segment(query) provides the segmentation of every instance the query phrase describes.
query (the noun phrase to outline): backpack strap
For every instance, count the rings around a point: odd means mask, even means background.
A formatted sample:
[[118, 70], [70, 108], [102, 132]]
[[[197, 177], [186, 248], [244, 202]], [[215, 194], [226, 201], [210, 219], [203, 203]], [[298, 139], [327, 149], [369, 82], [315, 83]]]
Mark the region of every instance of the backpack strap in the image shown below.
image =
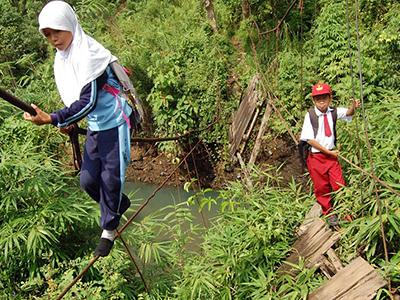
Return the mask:
[[[314, 108], [311, 108], [308, 110], [309, 114], [310, 120], [314, 133], [314, 139], [316, 136], [318, 131], [319, 125], [318, 121], [318, 117], [316, 113]], [[335, 146], [336, 144], [336, 131], [337, 113], [337, 108], [333, 108], [332, 113], [331, 111], [333, 123], [334, 141]]]
[[310, 108], [308, 111], [311, 123], [314, 133], [314, 139], [317, 135], [319, 125], [318, 121], [318, 117], [316, 113], [314, 108]]
[[127, 92], [128, 96], [130, 99], [132, 103], [132, 105], [134, 109], [138, 114], [140, 118], [139, 123], [144, 120], [144, 114], [143, 105], [130, 79], [123, 68], [118, 62], [119, 61], [115, 61], [111, 63], [110, 64], [111, 68], [121, 84], [125, 92]]
[[334, 144], [336, 147], [336, 141], [337, 137], [336, 130], [337, 114], [337, 108], [334, 108], [332, 112], [331, 111], [333, 121], [333, 125], [334, 139]]

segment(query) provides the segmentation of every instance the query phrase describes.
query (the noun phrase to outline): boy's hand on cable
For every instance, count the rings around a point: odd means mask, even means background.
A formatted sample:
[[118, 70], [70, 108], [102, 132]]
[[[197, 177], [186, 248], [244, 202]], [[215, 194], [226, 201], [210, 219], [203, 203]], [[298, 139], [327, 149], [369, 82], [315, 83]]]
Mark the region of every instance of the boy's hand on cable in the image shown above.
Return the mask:
[[354, 109], [357, 108], [358, 108], [362, 105], [361, 104], [360, 100], [356, 99], [353, 99], [352, 101], [352, 105]]
[[353, 116], [356, 108], [359, 108], [361, 106], [360, 101], [361, 100], [356, 99], [352, 99], [352, 103], [350, 107], [348, 108], [346, 112], [346, 116]]
[[50, 124], [51, 122], [51, 116], [47, 113], [38, 108], [35, 104], [31, 104], [31, 105], [35, 110], [37, 114], [35, 115], [37, 116], [32, 116], [32, 115], [26, 112], [24, 112], [24, 116], [23, 114], [24, 119], [30, 121], [35, 124], [37, 125]]

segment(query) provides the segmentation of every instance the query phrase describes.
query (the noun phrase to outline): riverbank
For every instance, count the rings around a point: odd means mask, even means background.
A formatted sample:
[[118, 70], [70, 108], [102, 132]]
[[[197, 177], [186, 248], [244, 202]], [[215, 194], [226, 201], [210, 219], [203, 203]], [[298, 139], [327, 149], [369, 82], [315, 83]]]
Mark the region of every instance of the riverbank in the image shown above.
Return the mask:
[[[177, 168], [179, 160], [170, 154], [164, 153], [159, 153], [153, 149], [146, 149], [145, 147], [134, 144], [131, 149], [132, 154], [131, 156], [132, 162], [128, 168], [127, 173], [127, 181], [147, 183], [157, 185], [163, 183], [168, 176]], [[300, 181], [303, 177], [303, 170], [298, 156], [296, 146], [287, 138], [283, 137], [280, 137], [264, 142], [255, 165], [262, 171], [270, 170], [271, 166], [278, 167], [278, 175], [281, 179], [282, 184], [286, 184], [291, 181], [293, 177], [296, 181]], [[182, 164], [178, 172], [169, 179], [166, 183], [167, 186], [182, 186], [194, 176], [189, 176], [188, 167], [192, 174], [197, 172], [203, 185], [209, 187], [217, 189], [222, 188], [229, 182], [241, 179], [244, 175], [238, 163], [230, 168], [226, 167], [228, 164], [222, 161], [208, 164], [208, 169], [198, 170], [190, 170], [189, 164]], [[243, 152], [243, 159], [247, 162], [251, 153]]]

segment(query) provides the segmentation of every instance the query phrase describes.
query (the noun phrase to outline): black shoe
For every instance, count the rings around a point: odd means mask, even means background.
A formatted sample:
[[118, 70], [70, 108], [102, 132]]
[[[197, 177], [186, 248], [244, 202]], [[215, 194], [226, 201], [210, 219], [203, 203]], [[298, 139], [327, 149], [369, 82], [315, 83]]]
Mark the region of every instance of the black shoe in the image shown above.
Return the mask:
[[103, 257], [108, 256], [113, 246], [114, 242], [110, 240], [105, 238], [101, 238], [99, 243], [95, 250], [95, 256], [99, 256]]
[[332, 214], [327, 217], [327, 221], [330, 226], [333, 227], [337, 226], [339, 225], [339, 221], [337, 216], [336, 214]]

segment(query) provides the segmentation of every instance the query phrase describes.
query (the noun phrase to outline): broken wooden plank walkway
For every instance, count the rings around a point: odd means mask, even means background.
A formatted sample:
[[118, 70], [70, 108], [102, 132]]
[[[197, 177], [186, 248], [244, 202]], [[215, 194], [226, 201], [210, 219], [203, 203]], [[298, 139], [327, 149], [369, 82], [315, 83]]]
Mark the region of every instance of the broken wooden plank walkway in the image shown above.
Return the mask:
[[279, 271], [285, 273], [294, 274], [295, 272], [290, 264], [296, 264], [297, 264], [302, 257], [305, 261], [305, 265], [307, 268], [318, 267], [323, 259], [323, 255], [340, 239], [340, 234], [329, 229], [325, 222], [318, 218], [311, 223], [308, 228], [299, 238], [294, 244], [292, 254], [286, 260], [289, 264], [286, 263], [282, 265]]
[[366, 262], [363, 258], [358, 257], [344, 268], [340, 270], [326, 283], [309, 295], [308, 299], [311, 300], [351, 300], [365, 300], [372, 299], [376, 294], [378, 289], [384, 287], [386, 283], [373, 267]]
[[285, 263], [279, 268], [279, 272], [289, 274], [295, 276], [298, 271], [292, 267], [293, 264], [297, 265], [301, 259], [304, 259], [306, 268], [318, 267], [321, 271], [329, 280], [309, 295], [308, 300], [365, 300], [372, 299], [380, 288], [384, 287], [387, 283], [375, 269], [362, 258], [358, 257], [345, 267], [336, 254], [332, 247], [340, 238], [340, 234], [330, 229], [324, 221], [319, 218], [320, 214], [320, 208], [317, 203], [310, 210], [297, 232], [299, 237], [294, 244], [292, 253], [287, 259]]

